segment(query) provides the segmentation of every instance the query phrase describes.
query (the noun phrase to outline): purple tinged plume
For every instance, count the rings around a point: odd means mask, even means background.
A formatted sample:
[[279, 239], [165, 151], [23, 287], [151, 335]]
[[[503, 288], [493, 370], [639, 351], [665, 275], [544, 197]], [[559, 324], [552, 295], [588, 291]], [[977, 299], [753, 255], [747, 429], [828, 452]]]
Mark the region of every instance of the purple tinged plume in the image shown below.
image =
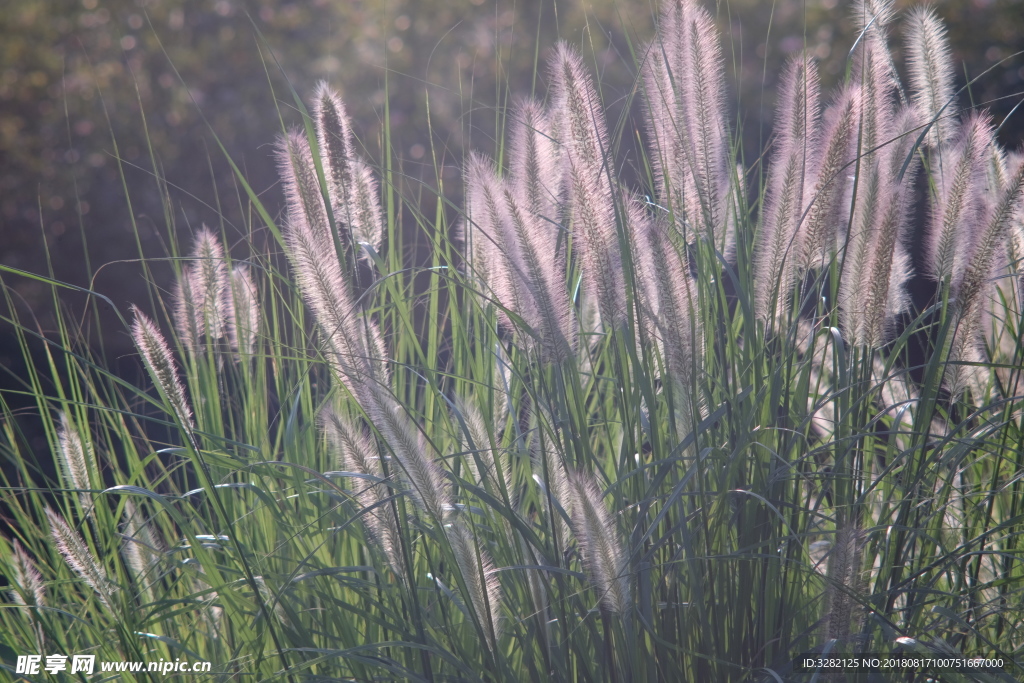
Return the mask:
[[789, 61], [784, 71], [776, 120], [775, 152], [768, 176], [768, 184], [762, 223], [755, 252], [756, 311], [758, 316], [768, 321], [781, 319], [788, 311], [801, 248], [798, 239], [811, 191], [812, 171], [818, 148], [819, 82], [816, 66], [807, 53]]
[[715, 247], [727, 255], [733, 247], [738, 189], [730, 164], [729, 132], [725, 117], [724, 62], [713, 19], [707, 11], [693, 0], [677, 0], [666, 6], [662, 14], [659, 36], [648, 49], [645, 76], [648, 123], [659, 201], [675, 213], [677, 226], [688, 240], [714, 235]]
[[570, 225], [583, 267], [584, 286], [597, 303], [604, 324], [614, 327], [624, 324], [626, 317], [625, 289], [617, 230], [616, 212], [613, 195], [607, 130], [600, 100], [577, 52], [566, 43], [559, 43], [552, 61], [553, 109], [560, 120], [558, 126], [564, 151], [570, 210]]

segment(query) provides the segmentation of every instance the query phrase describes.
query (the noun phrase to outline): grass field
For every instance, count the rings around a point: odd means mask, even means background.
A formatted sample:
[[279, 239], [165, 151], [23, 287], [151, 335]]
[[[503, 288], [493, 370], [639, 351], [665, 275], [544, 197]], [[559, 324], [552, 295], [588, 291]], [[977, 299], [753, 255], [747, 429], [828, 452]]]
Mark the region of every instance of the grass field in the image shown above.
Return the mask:
[[[27, 316], [10, 318], [25, 357], [43, 344], [17, 395], [32, 395], [58, 468], [35, 459], [4, 396], [1, 448], [5, 461], [0, 665], [14, 678], [18, 654], [92, 654], [100, 662], [209, 662], [213, 680], [644, 681], [1012, 681], [1024, 678], [1024, 480], [1022, 293], [1024, 157], [999, 147], [994, 122], [956, 90], [944, 28], [931, 9], [896, 15], [887, 1], [867, 0], [853, 9], [861, 31], [841, 87], [823, 94], [813, 59], [798, 54], [787, 64], [770, 144], [760, 159], [744, 159], [727, 102], [723, 48], [709, 12], [693, 0], [666, 5], [652, 41], [633, 46], [636, 80], [631, 96], [643, 122], [607, 121], [592, 70], [575, 46], [560, 43], [542, 75], [549, 86], [542, 100], [516, 99], [498, 111], [504, 134], [495, 160], [473, 153], [464, 162], [465, 202], [437, 201], [435, 214], [398, 192], [396, 158], [365, 159], [340, 99], [325, 85], [312, 94], [279, 93], [283, 123], [277, 151], [287, 212], [272, 216], [239, 170], [236, 197], [252, 220], [243, 233], [272, 232], [267, 250], [221, 226], [194, 230], [190, 252], [167, 254], [178, 276], [175, 291], [140, 291], [135, 309], [117, 313], [136, 346], [145, 381], [132, 383], [113, 373], [80, 335], [81, 320], [67, 313], [44, 335]], [[1002, 671], [801, 672], [793, 657], [810, 653], [1002, 658]], [[50, 285], [56, 302], [71, 285], [1, 266], [9, 311], [18, 311], [8, 281], [31, 276]], [[914, 264], [935, 288], [934, 298], [919, 311], [906, 292]], [[635, 163], [640, 187], [622, 181], [620, 149], [635, 142], [645, 155]], [[889, 48], [902, 43], [907, 82], [900, 82]], [[186, 234], [167, 205], [167, 244]], [[157, 673], [115, 674], [133, 680], [162, 679]], [[382, 148], [390, 151], [387, 105]]]

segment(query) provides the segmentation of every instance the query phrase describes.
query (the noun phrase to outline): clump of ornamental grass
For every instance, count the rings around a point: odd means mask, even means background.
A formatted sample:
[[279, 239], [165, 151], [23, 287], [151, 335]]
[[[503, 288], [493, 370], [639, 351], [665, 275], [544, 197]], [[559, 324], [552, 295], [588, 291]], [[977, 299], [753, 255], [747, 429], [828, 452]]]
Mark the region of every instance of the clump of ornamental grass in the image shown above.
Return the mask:
[[[555, 46], [544, 74], [547, 87], [502, 109], [499, 155], [468, 151], [463, 164], [464, 195], [427, 217], [405, 192], [385, 109], [382, 158], [373, 161], [339, 95], [322, 83], [275, 148], [285, 209], [277, 220], [239, 173], [250, 234], [265, 227], [276, 241], [265, 251], [232, 247], [231, 227], [197, 229], [189, 256], [173, 259], [176, 283], [169, 298], [153, 291], [154, 313], [132, 308], [130, 330], [146, 378], [138, 387], [114, 376], [63, 320], [49, 351], [69, 372], [31, 370], [26, 382], [61, 468], [58, 482], [31, 465], [6, 401], [1, 448], [12, 464], [10, 515], [16, 526], [2, 588], [19, 608], [0, 611], [4, 642], [16, 651], [53, 646], [106, 659], [203, 658], [226, 676], [371, 680], [807, 680], [791, 666], [799, 652], [895, 652], [910, 639], [935, 651], [1006, 656], [1008, 676], [1019, 677], [1022, 522], [1021, 256], [1024, 252], [1023, 157], [1001, 148], [992, 119], [959, 97], [946, 32], [934, 9], [913, 9], [902, 20], [909, 83], [902, 83], [889, 49], [901, 20], [888, 0], [864, 0], [851, 9], [858, 34], [843, 81], [827, 93], [812, 55], [798, 52], [784, 66], [770, 145], [753, 164], [742, 155], [716, 16], [695, 0], [664, 2], [655, 37], [635, 49], [635, 126], [610, 126], [589, 56], [566, 41]], [[626, 180], [620, 146], [625, 130], [642, 131], [641, 180]], [[914, 309], [906, 290], [916, 257], [936, 292], [926, 311]], [[407, 261], [412, 234], [431, 247], [426, 268]], [[35, 328], [14, 317], [16, 335], [27, 356]], [[913, 215], [927, 215], [924, 247], [913, 236]]]

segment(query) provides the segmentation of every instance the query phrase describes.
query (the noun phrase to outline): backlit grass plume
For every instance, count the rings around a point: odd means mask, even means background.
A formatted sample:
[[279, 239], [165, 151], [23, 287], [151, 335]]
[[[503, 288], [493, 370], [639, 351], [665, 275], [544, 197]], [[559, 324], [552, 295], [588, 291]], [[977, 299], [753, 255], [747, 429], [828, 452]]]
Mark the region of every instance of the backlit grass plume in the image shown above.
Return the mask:
[[20, 542], [15, 538], [11, 543], [11, 550], [6, 559], [5, 571], [10, 589], [7, 593], [12, 604], [21, 605], [21, 612], [29, 626], [29, 630], [36, 646], [41, 650], [45, 643], [40, 610], [47, 607], [46, 588], [40, 571]]
[[247, 267], [236, 264], [231, 271], [230, 286], [230, 298], [228, 302], [228, 335], [232, 348], [244, 359], [250, 358], [256, 351], [261, 317], [259, 300], [255, 282]]
[[840, 643], [845, 643], [851, 636], [851, 623], [856, 615], [856, 607], [859, 594], [863, 589], [863, 581], [861, 564], [863, 544], [863, 538], [859, 530], [847, 524], [836, 529], [834, 541], [828, 554], [824, 605], [825, 613], [822, 626], [823, 640], [834, 639]]
[[467, 586], [471, 604], [482, 629], [488, 648], [493, 651], [501, 634], [501, 588], [490, 557], [475, 541], [472, 531], [461, 522], [457, 521], [446, 528], [446, 533], [463, 580]]
[[190, 430], [195, 428], [192, 419], [193, 413], [180, 380], [176, 363], [173, 355], [163, 335], [151, 319], [133, 306], [134, 321], [132, 331], [132, 337], [135, 345], [154, 384], [175, 415], [181, 426]]
[[94, 590], [97, 596], [106, 607], [111, 608], [112, 595], [116, 588], [109, 580], [103, 567], [86, 545], [81, 536], [71, 529], [63, 518], [51, 509], [46, 507], [45, 512], [49, 523], [51, 535], [58, 551], [68, 566], [87, 584]]
[[993, 278], [997, 273], [997, 265], [1004, 252], [1012, 219], [1020, 211], [1024, 194], [1024, 163], [1019, 163], [1010, 176], [1006, 185], [994, 193], [993, 202], [986, 213], [961, 281], [956, 300], [956, 325], [949, 360], [955, 364], [948, 368], [951, 391], [958, 394], [966, 385], [965, 377], [970, 374], [971, 369], [957, 364], [961, 362], [982, 362], [979, 334], [986, 300], [993, 285]]
[[851, 205], [846, 234], [842, 236], [842, 278], [840, 284], [840, 310], [844, 331], [854, 343], [876, 347], [887, 341], [894, 318], [905, 309], [908, 299], [903, 286], [910, 275], [910, 261], [903, 244], [907, 230], [915, 167], [911, 153], [917, 123], [915, 111], [899, 102], [903, 94], [887, 47], [886, 28], [892, 17], [892, 2], [871, 0], [855, 6], [854, 17], [862, 31], [860, 43], [854, 55], [854, 80], [859, 98], [853, 183], [848, 184], [848, 196]]
[[974, 115], [965, 120], [959, 130], [955, 145], [946, 155], [945, 165], [937, 179], [938, 195], [933, 206], [929, 230], [927, 255], [930, 275], [940, 282], [947, 281], [954, 291], [958, 288], [978, 230], [985, 210], [985, 164], [991, 151], [993, 129], [990, 118], [984, 115]]
[[724, 64], [716, 28], [708, 11], [694, 0], [674, 0], [665, 4], [660, 21], [658, 37], [647, 49], [644, 73], [649, 135], [653, 142], [650, 157], [656, 173], [655, 183], [660, 203], [674, 211], [677, 227], [690, 241], [699, 236], [713, 239], [716, 247], [721, 253], [729, 253], [734, 239], [736, 188], [732, 169], [728, 127], [725, 117], [725, 95]]
[[567, 246], [567, 236], [561, 225], [562, 203], [562, 171], [560, 142], [554, 138], [554, 130], [550, 114], [535, 100], [527, 99], [521, 101], [513, 111], [510, 127], [510, 174], [515, 195], [523, 210], [537, 219], [536, 241], [545, 244], [543, 251], [553, 256], [560, 250], [564, 256]]
[[366, 244], [376, 251], [380, 250], [384, 232], [384, 226], [379, 204], [377, 184], [370, 169], [356, 152], [350, 121], [342, 101], [327, 84], [322, 82], [318, 87], [314, 99], [314, 115], [318, 145], [323, 163], [331, 206], [335, 221], [339, 224], [338, 237], [345, 250], [355, 249], [357, 257], [360, 252], [358, 245]]
[[90, 472], [96, 471], [95, 459], [88, 441], [83, 440], [76, 427], [70, 415], [65, 411], [61, 413], [61, 425], [59, 433], [59, 460], [70, 487], [82, 491], [80, 498], [83, 510], [92, 515], [92, 496], [88, 492], [92, 487], [92, 476]]
[[631, 607], [629, 573], [626, 554], [622, 547], [614, 520], [604, 503], [601, 491], [592, 475], [578, 471], [570, 474], [568, 478], [574, 532], [582, 550], [584, 566], [603, 607], [613, 613], [623, 614]]
[[558, 128], [562, 137], [571, 229], [584, 271], [584, 284], [590, 296], [597, 302], [602, 320], [613, 328], [625, 322], [626, 314], [625, 289], [619, 244], [612, 178], [613, 169], [610, 165], [607, 129], [602, 104], [576, 50], [565, 43], [559, 43], [551, 62], [554, 116], [559, 117]]
[[855, 160], [860, 100], [858, 87], [847, 86], [840, 89], [824, 112], [821, 139], [820, 155], [814, 155], [814, 185], [807, 200], [809, 204], [805, 217], [798, 224], [799, 235], [794, 246], [799, 246], [798, 267], [800, 272], [827, 266], [836, 252], [840, 225], [848, 219], [848, 203], [843, 201], [846, 197], [850, 168]]
[[[557, 225], [537, 211], [545, 211], [538, 196], [531, 199], [522, 189], [498, 178], [489, 161], [474, 153], [470, 158], [466, 176], [470, 206], [468, 214], [471, 248], [474, 254], [471, 266], [484, 275], [486, 284], [500, 305], [498, 315], [506, 328], [513, 331], [519, 328], [507, 312], [514, 313], [528, 326], [528, 330], [520, 330], [520, 341], [536, 345], [544, 361], [563, 362], [573, 354], [576, 336], [576, 326], [564, 279], [565, 263], [558, 251]], [[529, 208], [531, 203], [538, 208]]]
[[294, 269], [297, 283], [312, 310], [331, 355], [338, 376], [354, 386], [366, 381], [386, 381], [386, 377], [375, 376], [385, 371], [383, 364], [373, 362], [377, 355], [376, 325], [361, 316], [352, 299], [351, 288], [336, 250], [322, 195], [320, 191], [310, 147], [305, 137], [293, 132], [282, 141], [278, 157], [286, 194], [288, 213], [285, 235], [289, 248], [288, 255]]
[[418, 508], [432, 520], [443, 521], [448, 517], [454, 508], [449, 485], [442, 470], [431, 456], [431, 449], [417, 425], [411, 420], [403, 407], [381, 387], [370, 387], [363, 395], [362, 404], [373, 424], [382, 435], [409, 487], [409, 491]]
[[[886, 134], [894, 136], [879, 160], [878, 206], [874, 210], [873, 223], [865, 228], [863, 245], [858, 245], [853, 266], [861, 275], [858, 293], [847, 292], [856, 303], [857, 313], [849, 317], [850, 332], [854, 340], [875, 347], [881, 346], [890, 338], [896, 316], [906, 310], [909, 300], [905, 285], [910, 276], [911, 260], [905, 245], [910, 225], [910, 211], [913, 198], [913, 182], [917, 166], [912, 154], [913, 131], [917, 124], [916, 113], [912, 108], [903, 108]], [[855, 259], [865, 258], [861, 264]]]
[[384, 476], [377, 449], [360, 426], [347, 416], [331, 408], [327, 408], [321, 414], [321, 423], [330, 447], [337, 459], [339, 470], [363, 475], [366, 479], [353, 479], [352, 488], [355, 492], [357, 502], [362, 506], [363, 521], [370, 537], [378, 546], [397, 576], [404, 577], [404, 564], [402, 560], [400, 535], [392, 506], [387, 499], [391, 492], [384, 482]]
[[692, 389], [703, 371], [703, 345], [697, 286], [691, 274], [684, 246], [675, 243], [675, 233], [665, 219], [650, 219], [639, 202], [635, 200], [629, 204], [628, 213], [637, 246], [638, 262], [637, 274], [641, 289], [640, 296], [643, 303], [643, 316], [664, 359], [667, 383], [674, 388], [678, 433], [687, 433], [694, 417], [700, 413], [698, 399], [693, 397]]
[[758, 315], [766, 319], [782, 317], [789, 308], [790, 298], [788, 294], [796, 278], [798, 259], [803, 248], [798, 239], [801, 235], [800, 227], [805, 218], [811, 195], [812, 169], [817, 158], [819, 114], [819, 85], [817, 67], [808, 55], [801, 55], [787, 64], [779, 94], [773, 161], [769, 174], [765, 205], [757, 245], [755, 270]]
[[152, 601], [154, 583], [158, 578], [158, 564], [164, 552], [164, 545], [142, 515], [133, 500], [125, 500], [123, 533], [124, 541], [121, 547], [121, 554], [130, 570], [134, 580], [146, 602]]
[[[464, 432], [466, 455], [464, 459], [469, 467], [474, 481], [482, 486], [490, 486], [497, 496], [502, 491], [510, 491], [513, 483], [511, 458], [507, 456], [501, 457], [496, 449], [491, 447], [491, 436], [483, 413], [476, 400], [456, 397], [455, 404], [457, 415], [454, 421], [465, 425]], [[499, 409], [494, 417], [493, 428], [495, 440], [500, 444], [501, 426], [499, 420], [502, 414]]]
[[907, 18], [906, 34], [907, 62], [914, 104], [918, 111], [918, 119], [925, 124], [932, 124], [926, 139], [928, 145], [936, 149], [946, 144], [952, 139], [955, 128], [955, 118], [958, 112], [954, 98], [953, 65], [946, 29], [932, 7], [912, 7]]
[[473, 260], [473, 265], [482, 261], [487, 284], [500, 306], [498, 316], [509, 331], [516, 331], [517, 325], [504, 309], [509, 309], [532, 327], [538, 323], [539, 315], [535, 284], [529, 277], [521, 243], [512, 227], [512, 208], [507, 200], [505, 188], [488, 160], [478, 155], [471, 155], [467, 168], [466, 181], [471, 193], [469, 217], [474, 251], [483, 250], [480, 257]]
[[214, 342], [224, 336], [228, 324], [227, 307], [231, 295], [228, 272], [222, 245], [213, 232], [204, 226], [196, 236], [190, 263], [183, 267], [175, 292], [175, 320], [179, 336], [187, 349], [193, 352], [199, 348], [201, 340], [206, 337]]
[[556, 440], [555, 422], [549, 410], [542, 406], [531, 406], [529, 413], [529, 422], [530, 434], [529, 447], [534, 479], [541, 488], [541, 501], [547, 512], [546, 522], [550, 527], [555, 547], [564, 549], [568, 539], [570, 530], [566, 518], [571, 506], [571, 491], [568, 468]]
[[47, 606], [45, 586], [40, 572], [19, 541], [12, 540], [12, 553], [7, 557], [7, 565], [10, 589], [9, 596], [12, 602], [23, 606], [42, 607]]

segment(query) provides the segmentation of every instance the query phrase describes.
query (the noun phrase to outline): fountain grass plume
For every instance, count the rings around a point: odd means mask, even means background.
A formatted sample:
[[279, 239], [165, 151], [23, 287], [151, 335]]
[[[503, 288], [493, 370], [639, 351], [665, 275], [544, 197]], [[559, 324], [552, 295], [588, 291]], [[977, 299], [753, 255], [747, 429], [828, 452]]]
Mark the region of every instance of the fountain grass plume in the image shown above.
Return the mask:
[[602, 607], [612, 613], [625, 614], [631, 607], [628, 556], [621, 543], [616, 525], [603, 500], [603, 496], [595, 478], [589, 473], [577, 471], [570, 474], [568, 478], [574, 534], [579, 542], [588, 576], [599, 597]]
[[62, 411], [60, 416], [61, 424], [58, 436], [59, 444], [58, 452], [61, 465], [70, 487], [77, 489], [82, 492], [80, 498], [84, 510], [92, 516], [92, 507], [91, 494], [86, 492], [92, 488], [90, 471], [96, 471], [95, 461], [90, 444], [82, 439], [70, 416], [67, 411]]
[[490, 161], [480, 155], [472, 154], [467, 167], [467, 188], [470, 195], [468, 219], [472, 228], [473, 251], [483, 250], [482, 255], [472, 261], [483, 260], [489, 287], [500, 306], [497, 311], [501, 323], [508, 331], [520, 333], [520, 338], [528, 338], [528, 332], [520, 328], [508, 312], [514, 313], [533, 329], [538, 324], [537, 293], [534, 289], [536, 283], [530, 279], [520, 243], [511, 225], [513, 219], [502, 180], [498, 177]]
[[648, 48], [645, 66], [646, 103], [649, 137], [653, 140], [651, 157], [660, 201], [674, 212], [677, 226], [690, 242], [697, 237], [713, 237], [716, 248], [725, 255], [732, 252], [736, 216], [730, 205], [738, 191], [732, 171], [729, 130], [725, 117], [724, 61], [713, 19], [705, 9], [692, 0], [676, 0], [663, 7], [658, 36]]
[[325, 82], [320, 82], [314, 96], [314, 119], [319, 149], [327, 182], [331, 208], [338, 226], [337, 234], [344, 250], [355, 249], [358, 256], [360, 243], [369, 245], [376, 251], [380, 250], [384, 232], [384, 227], [378, 195], [378, 187], [370, 169], [356, 152], [351, 123], [341, 99]]
[[908, 211], [916, 165], [904, 166], [910, 154], [917, 124], [916, 111], [905, 104], [897, 108], [897, 100], [902, 93], [886, 42], [885, 29], [891, 18], [891, 1], [870, 1], [857, 4], [855, 16], [862, 30], [854, 62], [858, 99], [857, 141], [853, 183], [848, 184], [849, 214], [849, 233], [843, 236], [843, 260], [840, 287], [840, 319], [847, 337], [856, 345], [879, 346], [887, 340], [894, 317], [903, 311], [909, 300], [903, 286], [910, 273], [910, 261], [902, 244], [909, 218]]
[[967, 118], [961, 126], [957, 141], [947, 157], [948, 166], [938, 181], [938, 195], [932, 207], [926, 245], [926, 255], [929, 275], [940, 283], [948, 279], [952, 292], [958, 289], [966, 265], [974, 248], [974, 239], [980, 228], [979, 222], [985, 210], [984, 199], [985, 165], [993, 139], [991, 119], [985, 114], [976, 114]]
[[354, 207], [352, 211], [354, 217], [353, 230], [356, 240], [362, 244], [367, 244], [376, 251], [380, 250], [382, 246], [385, 228], [379, 197], [380, 189], [372, 168], [358, 157], [353, 164], [355, 172], [353, 195]]
[[680, 6], [687, 17], [681, 50], [685, 52], [690, 72], [684, 72], [679, 81], [690, 105], [687, 109], [688, 139], [692, 150], [691, 159], [694, 181], [693, 187], [698, 197], [696, 205], [691, 204], [689, 214], [690, 220], [704, 226], [702, 232], [713, 237], [720, 251], [727, 251], [722, 245], [731, 245], [733, 237], [726, 229], [725, 212], [730, 176], [728, 132], [724, 114], [724, 60], [713, 19], [706, 9], [691, 0], [680, 0]]
[[951, 141], [955, 132], [955, 118], [957, 114], [954, 89], [954, 68], [946, 29], [931, 6], [912, 7], [907, 18], [906, 33], [907, 64], [914, 105], [917, 109], [920, 121], [932, 124], [925, 140], [927, 145], [936, 150]]
[[531, 403], [529, 410], [529, 422], [531, 435], [529, 447], [534, 480], [541, 485], [544, 504], [556, 547], [564, 548], [568, 540], [570, 528], [561, 512], [571, 509], [571, 491], [567, 467], [555, 440], [555, 425], [553, 417], [548, 409], [539, 404]]
[[219, 240], [209, 228], [204, 226], [196, 233], [190, 258], [191, 262], [184, 265], [178, 278], [174, 292], [174, 320], [180, 340], [185, 349], [194, 353], [200, 348], [201, 340], [205, 337], [212, 341], [220, 339], [227, 332], [230, 291], [229, 279], [223, 248]]
[[401, 474], [409, 486], [409, 492], [420, 511], [436, 522], [443, 522], [454, 509], [450, 487], [442, 470], [430, 455], [432, 449], [417, 426], [409, 417], [405, 410], [385, 388], [374, 384], [366, 386], [359, 396], [360, 403], [374, 426], [380, 433], [399, 466]]
[[352, 187], [356, 173], [353, 167], [354, 153], [351, 123], [341, 99], [325, 82], [319, 82], [314, 97], [313, 117], [316, 130], [317, 142], [324, 168], [332, 211], [338, 212], [334, 219], [342, 224], [337, 233], [343, 247], [347, 251], [353, 249], [353, 236], [350, 231], [353, 223], [352, 200]]
[[401, 539], [393, 508], [387, 499], [389, 492], [388, 485], [380, 481], [384, 477], [377, 448], [363, 429], [345, 414], [331, 407], [326, 407], [319, 415], [321, 427], [326, 436], [330, 449], [334, 454], [340, 470], [360, 474], [370, 478], [354, 480], [355, 498], [364, 511], [363, 523], [372, 540], [377, 544], [395, 575], [403, 579], [405, 575], [401, 549]]
[[846, 86], [839, 91], [824, 112], [822, 134], [822, 151], [814, 170], [815, 178], [806, 217], [798, 226], [801, 233], [797, 241], [801, 249], [798, 265], [801, 272], [811, 269], [825, 267], [835, 253], [839, 231], [838, 226], [844, 219], [844, 206], [849, 170], [854, 157], [854, 140], [858, 115], [859, 97], [856, 86]]
[[153, 321], [133, 305], [131, 309], [134, 319], [132, 331], [133, 341], [143, 360], [150, 377], [175, 415], [181, 426], [190, 432], [195, 429], [192, 419], [193, 413], [186, 397], [185, 390], [180, 380], [174, 357], [163, 335]]
[[568, 238], [560, 223], [562, 194], [560, 189], [562, 176], [561, 151], [551, 135], [552, 128], [548, 114], [534, 100], [524, 100], [518, 105], [511, 133], [510, 155], [511, 177], [506, 189], [506, 199], [513, 221], [512, 226], [522, 250], [537, 299], [546, 356], [556, 362], [562, 362], [575, 353], [578, 341], [578, 327], [565, 280]]
[[501, 588], [492, 560], [485, 550], [479, 546], [471, 530], [461, 521], [457, 521], [446, 527], [446, 533], [462, 577], [467, 587], [471, 603], [488, 648], [493, 652], [501, 635], [501, 609], [502, 599]]
[[232, 270], [230, 279], [231, 287], [228, 301], [227, 330], [230, 344], [243, 360], [250, 358], [255, 354], [261, 318], [259, 301], [256, 285], [248, 268], [243, 265], [235, 265]]
[[164, 551], [163, 544], [142, 517], [133, 501], [129, 499], [125, 501], [124, 509], [123, 542], [120, 549], [121, 554], [146, 602], [152, 602], [154, 597], [153, 588], [159, 577], [150, 575]]
[[551, 62], [554, 113], [559, 116], [570, 208], [570, 226], [582, 265], [584, 284], [588, 293], [597, 303], [602, 320], [606, 326], [617, 327], [626, 322], [625, 288], [617, 227], [617, 214], [612, 188], [609, 144], [603, 109], [590, 76], [584, 68], [578, 52], [565, 42], [558, 44]]
[[371, 361], [378, 355], [372, 322], [361, 318], [353, 301], [351, 290], [338, 257], [317, 183], [310, 147], [305, 137], [293, 132], [282, 141], [278, 151], [279, 166], [282, 175], [288, 209], [285, 238], [288, 247], [287, 254], [292, 265], [299, 288], [313, 312], [322, 334], [332, 352], [331, 361], [337, 377], [352, 388], [365, 381], [373, 381], [374, 371], [382, 366]]
[[97, 596], [107, 608], [112, 608], [112, 592], [117, 589], [109, 581], [105, 571], [99, 561], [91, 553], [80, 536], [72, 530], [60, 515], [48, 507], [44, 510], [48, 519], [52, 537], [60, 554], [71, 569], [94, 590]]
[[512, 261], [517, 269], [510, 267], [507, 272], [516, 275], [517, 280], [525, 285], [523, 294], [533, 300], [523, 313], [532, 316], [528, 321], [539, 336], [538, 342], [541, 358], [547, 362], [564, 363], [574, 356], [577, 339], [577, 324], [564, 279], [565, 266], [557, 251], [549, 251], [544, 236], [545, 226], [541, 217], [523, 210], [512, 192], [506, 188], [504, 192], [508, 221], [502, 224], [503, 241], [509, 250], [516, 252], [517, 258]]
[[966, 387], [974, 370], [961, 362], [980, 362], [983, 358], [979, 352], [981, 341], [978, 334], [981, 330], [987, 291], [994, 287], [993, 276], [1006, 244], [1013, 216], [1022, 210], [1022, 199], [1024, 195], [1024, 162], [1020, 162], [1009, 178], [1006, 186], [999, 191], [965, 268], [956, 299], [956, 324], [949, 357], [951, 365], [947, 366], [947, 380], [952, 394], [959, 395]]
[[471, 153], [465, 167], [464, 180], [466, 190], [465, 217], [461, 225], [460, 240], [464, 245], [469, 274], [482, 289], [485, 297], [494, 297], [501, 301], [503, 293], [508, 299], [508, 293], [503, 290], [507, 285], [507, 278], [504, 272], [505, 266], [497, 239], [500, 228], [502, 203], [497, 195], [495, 172], [491, 161], [482, 155]]
[[19, 541], [16, 539], [11, 541], [12, 551], [7, 560], [7, 566], [9, 570], [9, 582], [11, 589], [8, 594], [13, 603], [24, 606], [43, 607], [47, 606], [45, 585], [38, 569]]
[[199, 347], [201, 332], [205, 327], [201, 320], [201, 311], [196, 305], [196, 300], [202, 300], [202, 290], [197, 271], [192, 264], [188, 263], [182, 266], [181, 271], [176, 281], [173, 296], [174, 307], [173, 312], [174, 321], [178, 338], [185, 349], [194, 353]]
[[[506, 456], [502, 465], [498, 450], [492, 447], [491, 435], [482, 411], [476, 399], [456, 396], [454, 403], [462, 422], [465, 424], [464, 439], [466, 454], [464, 460], [468, 466], [475, 482], [482, 486], [490, 486], [495, 493], [504, 490], [511, 491], [513, 484], [511, 459]], [[495, 440], [497, 440], [500, 428], [496, 419], [494, 423]]]
[[543, 240], [547, 251], [554, 255], [560, 249], [564, 253], [566, 246], [560, 223], [562, 199], [561, 195], [562, 173], [559, 144], [552, 136], [552, 126], [548, 113], [538, 101], [524, 98], [515, 106], [510, 125], [509, 159], [510, 173], [515, 196], [525, 212], [536, 217], [540, 229], [536, 242]]
[[198, 291], [192, 291], [199, 306], [198, 314], [202, 318], [196, 322], [201, 324], [200, 330], [213, 340], [219, 339], [224, 335], [225, 321], [225, 303], [229, 293], [228, 275], [223, 248], [219, 240], [210, 229], [204, 226], [196, 236], [193, 254], [197, 271]]
[[[500, 306], [497, 312], [503, 327], [516, 333], [520, 340], [538, 348], [544, 361], [562, 363], [572, 356], [576, 337], [576, 326], [564, 279], [564, 262], [548, 238], [550, 227], [542, 216], [527, 210], [520, 202], [519, 193], [509, 187], [509, 183], [498, 178], [490, 162], [480, 155], [471, 154], [466, 174], [468, 210], [467, 218], [470, 228], [472, 266], [483, 261], [488, 284]], [[523, 321], [528, 329], [523, 329], [510, 313]]]
[[835, 530], [835, 540], [829, 552], [826, 574], [825, 605], [825, 615], [822, 626], [823, 640], [832, 639], [844, 644], [850, 636], [851, 623], [858, 600], [858, 595], [862, 589], [861, 563], [863, 547], [863, 535], [854, 525], [847, 523]]
[[340, 471], [353, 472], [373, 476], [379, 478], [383, 476], [376, 448], [362, 429], [351, 419], [333, 407], [327, 406], [319, 414], [320, 425], [327, 438], [328, 444], [336, 459], [335, 465]]
[[700, 407], [695, 405], [691, 390], [703, 371], [704, 348], [696, 282], [691, 274], [685, 248], [673, 240], [674, 233], [667, 220], [657, 220], [648, 216], [641, 202], [634, 198], [627, 203], [631, 233], [636, 241], [636, 268], [643, 322], [663, 355], [667, 381], [672, 383], [677, 411], [677, 430], [682, 435], [689, 431], [694, 416], [700, 414]]
[[801, 224], [805, 218], [818, 151], [819, 83], [816, 65], [808, 54], [804, 54], [789, 61], [784, 71], [780, 90], [773, 160], [768, 176], [766, 196], [761, 227], [756, 242], [754, 272], [757, 296], [755, 300], [757, 315], [767, 321], [782, 321], [789, 309], [790, 293], [798, 272], [797, 265], [802, 246], [799, 242]]
[[910, 222], [910, 211], [913, 201], [913, 188], [917, 165], [915, 157], [911, 157], [911, 163], [903, 169], [904, 163], [911, 151], [914, 132], [917, 127], [917, 111], [910, 107], [903, 107], [888, 131], [896, 136], [884, 149], [877, 171], [879, 180], [877, 207], [872, 225], [868, 228], [866, 261], [860, 272], [862, 278], [858, 288], [856, 323], [851, 324], [854, 342], [876, 347], [885, 343], [891, 334], [896, 316], [907, 309], [910, 300], [904, 285], [911, 275], [911, 260], [904, 243]]

